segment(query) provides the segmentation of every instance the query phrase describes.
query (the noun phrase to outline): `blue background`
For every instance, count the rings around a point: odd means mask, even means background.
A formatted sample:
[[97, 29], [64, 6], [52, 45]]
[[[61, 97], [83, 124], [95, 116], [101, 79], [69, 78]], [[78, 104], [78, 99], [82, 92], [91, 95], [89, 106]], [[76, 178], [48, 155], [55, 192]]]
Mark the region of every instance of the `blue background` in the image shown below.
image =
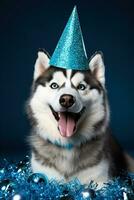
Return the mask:
[[21, 1], [15, 0], [1, 0], [0, 3], [0, 156], [15, 159], [26, 154], [30, 150], [26, 140], [26, 139], [29, 134], [30, 128], [29, 123], [26, 118], [24, 107], [26, 101], [30, 93], [33, 71], [38, 49], [40, 48], [44, 48], [52, 55], [61, 34], [70, 15], [75, 4], [77, 5], [79, 15], [86, 47], [89, 58], [95, 51], [100, 50], [104, 53], [104, 57], [106, 68], [106, 82], [111, 109], [111, 126], [114, 133], [124, 148], [131, 152], [134, 148], [134, 133], [133, 129], [134, 123], [134, 42], [134, 8], [133, 1], [127, 0], [105, 1], [101, 0], [73, 1], [31, 0], [25, 0]]

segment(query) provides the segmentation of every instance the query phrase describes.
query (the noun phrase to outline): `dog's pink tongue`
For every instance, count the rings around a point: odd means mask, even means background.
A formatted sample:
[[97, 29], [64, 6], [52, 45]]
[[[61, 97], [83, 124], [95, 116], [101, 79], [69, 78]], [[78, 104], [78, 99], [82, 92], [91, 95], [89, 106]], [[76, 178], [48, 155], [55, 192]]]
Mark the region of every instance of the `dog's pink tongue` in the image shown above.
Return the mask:
[[71, 137], [73, 135], [75, 126], [75, 121], [72, 116], [66, 115], [67, 114], [61, 112], [60, 114], [60, 118], [58, 122], [59, 127], [60, 131], [60, 134], [64, 137]]

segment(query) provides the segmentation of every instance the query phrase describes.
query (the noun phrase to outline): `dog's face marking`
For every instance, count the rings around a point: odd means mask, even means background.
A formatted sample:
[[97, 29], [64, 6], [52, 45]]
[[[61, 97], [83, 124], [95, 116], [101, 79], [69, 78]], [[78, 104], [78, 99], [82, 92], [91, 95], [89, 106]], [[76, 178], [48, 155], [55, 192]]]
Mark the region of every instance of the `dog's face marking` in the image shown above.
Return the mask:
[[84, 73], [77, 71], [75, 73], [71, 70], [66, 70], [66, 74], [65, 75], [64, 70], [58, 68], [58, 70], [54, 67], [51, 66], [42, 76], [37, 79], [36, 84], [39, 88], [36, 87], [36, 92], [38, 92], [37, 90], [41, 90], [41, 92], [44, 98], [42, 99], [46, 102], [50, 105], [51, 105], [56, 112], [65, 111], [67, 110], [61, 106], [59, 100], [61, 96], [65, 94], [69, 94], [73, 96], [76, 100], [74, 105], [68, 109], [68, 112], [72, 112], [76, 113], [80, 112], [82, 108], [87, 106], [90, 102], [90, 101], [94, 101], [99, 97], [97, 96], [101, 96], [101, 92], [100, 92], [102, 87], [100, 86], [99, 82], [97, 82], [95, 78], [93, 78], [90, 71], [87, 71]]
[[[44, 61], [43, 58], [46, 59], [46, 55], [40, 53], [36, 62], [35, 68], [34, 79], [34, 90], [33, 95], [30, 101], [30, 106], [32, 110], [35, 119], [36, 119], [41, 136], [52, 141], [57, 141], [62, 143], [73, 142], [77, 143], [80, 139], [84, 140], [89, 139], [93, 136], [94, 132], [94, 126], [105, 118], [105, 114], [106, 110], [104, 104], [104, 65], [100, 54], [93, 57], [89, 64], [91, 68], [87, 71], [67, 70], [51, 66], [44, 66], [44, 69], [42, 69], [43, 63], [48, 65], [48, 61]], [[63, 105], [60, 100], [62, 96], [67, 96], [63, 100], [65, 101]], [[73, 103], [69, 104], [70, 99], [73, 98]], [[40, 73], [39, 67], [42, 71]]]

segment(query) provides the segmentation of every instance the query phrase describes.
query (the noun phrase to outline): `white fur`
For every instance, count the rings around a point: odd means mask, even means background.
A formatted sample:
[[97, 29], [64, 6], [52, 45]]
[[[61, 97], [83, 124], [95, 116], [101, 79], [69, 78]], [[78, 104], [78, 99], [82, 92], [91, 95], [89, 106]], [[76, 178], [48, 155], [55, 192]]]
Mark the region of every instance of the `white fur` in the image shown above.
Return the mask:
[[105, 82], [105, 68], [103, 60], [101, 54], [96, 54], [91, 60], [89, 64], [89, 67], [92, 72], [94, 72], [96, 69], [96, 77], [104, 86]]
[[[107, 161], [105, 160], [101, 160], [99, 164], [94, 166], [95, 167], [90, 167], [86, 169], [82, 170], [79, 172], [75, 174], [71, 177], [71, 179], [78, 178], [82, 184], [89, 184], [90, 181], [93, 181], [97, 183], [98, 185], [98, 187], [102, 187], [103, 183], [108, 181], [108, 171], [109, 165]], [[65, 180], [65, 178], [55, 169], [51, 167], [51, 168], [44, 165], [42, 165], [38, 162], [36, 160], [33, 153], [31, 163], [32, 164], [32, 168], [34, 173], [41, 173], [46, 174], [49, 179], [55, 179], [59, 181], [70, 181], [70, 179]], [[61, 170], [63, 169], [64, 170], [65, 169], [69, 171], [70, 171], [70, 168], [69, 163], [65, 162], [65, 164], [64, 169], [62, 168], [64, 162], [62, 163], [61, 164]]]
[[45, 70], [46, 69], [49, 67], [49, 60], [48, 56], [44, 53], [42, 52], [38, 52], [38, 57], [35, 64], [34, 75], [34, 80], [36, 80]]
[[32, 154], [31, 165], [32, 165], [32, 169], [34, 173], [40, 173], [44, 174], [48, 177], [50, 178], [48, 179], [55, 179], [61, 181], [59, 180], [63, 180], [63, 178], [58, 171], [53, 168], [48, 167], [43, 165], [43, 166], [37, 161], [36, 160], [34, 156], [34, 154]]
[[84, 79], [84, 74], [83, 74], [79, 72], [77, 72], [72, 78], [71, 82], [72, 82], [75, 87], [76, 87], [81, 83], [83, 83]]
[[[49, 85], [53, 82], [55, 82], [60, 86], [64, 85], [63, 84], [66, 80], [66, 79], [62, 71], [57, 71], [59, 72], [55, 72], [52, 80], [51, 80]], [[53, 90], [53, 92], [54, 92], [54, 91]]]
[[67, 71], [67, 79], [69, 79], [70, 81], [71, 77], [72, 71], [73, 70], [69, 69]]
[[88, 183], [93, 180], [94, 182], [98, 183], [98, 184], [100, 187], [104, 184], [102, 183], [106, 183], [107, 182], [109, 177], [108, 176], [108, 172], [109, 166], [108, 161], [104, 160], [102, 160], [99, 164], [92, 167], [90, 167], [84, 170], [82, 170], [78, 173], [76, 174], [71, 178], [73, 178], [77, 177], [81, 182], [82, 183], [90, 184]]

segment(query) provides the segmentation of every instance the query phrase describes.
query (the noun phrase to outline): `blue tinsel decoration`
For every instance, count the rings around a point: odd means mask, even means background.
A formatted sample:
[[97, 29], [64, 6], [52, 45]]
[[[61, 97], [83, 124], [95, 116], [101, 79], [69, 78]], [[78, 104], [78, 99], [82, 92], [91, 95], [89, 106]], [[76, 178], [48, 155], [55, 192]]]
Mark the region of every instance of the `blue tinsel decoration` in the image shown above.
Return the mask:
[[3, 166], [0, 170], [0, 199], [5, 200], [134, 200], [134, 174], [124, 174], [123, 179], [119, 177], [108, 183], [101, 189], [97, 189], [97, 185], [92, 182], [87, 185], [83, 185], [76, 179], [68, 183], [58, 182], [54, 180], [50, 180], [48, 181], [47, 177], [41, 174], [37, 173], [33, 174], [30, 168], [29, 157], [27, 156], [22, 162], [21, 160], [18, 164], [8, 163], [5, 159]]

